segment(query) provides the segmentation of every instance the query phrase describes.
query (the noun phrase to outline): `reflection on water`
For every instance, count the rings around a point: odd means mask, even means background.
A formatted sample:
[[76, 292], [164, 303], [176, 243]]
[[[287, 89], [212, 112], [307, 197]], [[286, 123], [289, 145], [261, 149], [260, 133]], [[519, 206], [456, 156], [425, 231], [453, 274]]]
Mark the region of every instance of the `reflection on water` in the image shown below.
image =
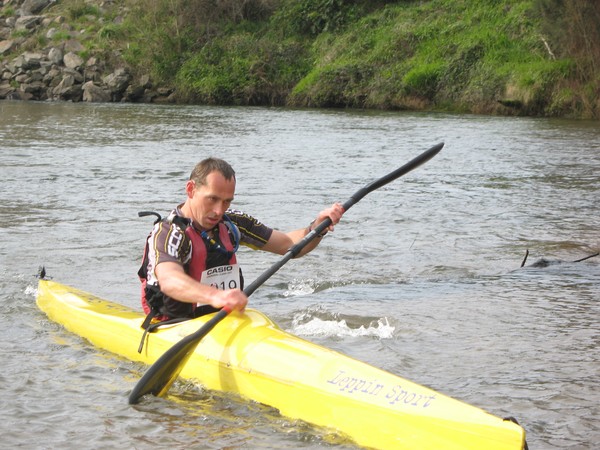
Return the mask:
[[[596, 122], [361, 111], [332, 111], [144, 105], [97, 105], [0, 102], [0, 288], [4, 299], [0, 383], [6, 406], [0, 413], [5, 446], [37, 447], [41, 435], [47, 447], [78, 448], [86, 441], [90, 447], [154, 448], [157, 440], [169, 448], [354, 448], [335, 432], [288, 420], [268, 407], [184, 384], [177, 385], [170, 400], [154, 399], [133, 409], [125, 399], [145, 368], [96, 349], [47, 320], [35, 307], [35, 272], [43, 264], [54, 279], [137, 308], [139, 289], [136, 273], [150, 220], [136, 217], [139, 210], [155, 210], [164, 214], [182, 200], [188, 171], [201, 158], [218, 154], [231, 162], [237, 173], [238, 187], [234, 204], [270, 225], [287, 230], [306, 226], [324, 205], [345, 200], [365, 184], [395, 169], [438, 142], [446, 142], [444, 150], [429, 163], [371, 194], [355, 205], [312, 255], [288, 263], [251, 297], [251, 303], [290, 331], [500, 415], [517, 417], [527, 430], [530, 449], [592, 448], [600, 439], [598, 404], [600, 257], [577, 263], [571, 262], [600, 250], [597, 202], [600, 177], [600, 128]], [[272, 255], [241, 249], [239, 256], [249, 281], [279, 259]], [[519, 269], [527, 249], [528, 265], [544, 257], [562, 263]]]

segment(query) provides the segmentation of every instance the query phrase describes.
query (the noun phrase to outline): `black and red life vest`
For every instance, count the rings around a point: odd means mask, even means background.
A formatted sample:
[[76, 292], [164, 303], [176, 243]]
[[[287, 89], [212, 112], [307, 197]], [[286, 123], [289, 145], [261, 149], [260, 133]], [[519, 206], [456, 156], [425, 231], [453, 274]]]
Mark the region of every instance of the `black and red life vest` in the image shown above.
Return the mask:
[[[165, 219], [169, 227], [173, 223], [183, 231], [191, 243], [192, 255], [189, 262], [184, 267], [185, 272], [199, 282], [203, 272], [208, 269], [237, 264], [236, 253], [239, 242], [239, 229], [227, 218], [218, 224], [213, 231], [214, 238], [210, 238], [206, 232], [200, 232], [190, 225], [187, 220], [179, 216], [173, 216], [172, 221]], [[142, 265], [138, 273], [142, 286], [142, 306], [146, 314], [153, 316], [145, 321], [149, 323], [155, 316], [162, 320], [177, 318], [191, 318], [216, 311], [211, 305], [198, 305], [178, 301], [167, 296], [161, 292], [159, 286], [147, 285], [148, 247], [147, 240]], [[240, 283], [243, 279], [240, 272]], [[155, 223], [163, 220], [159, 219]]]

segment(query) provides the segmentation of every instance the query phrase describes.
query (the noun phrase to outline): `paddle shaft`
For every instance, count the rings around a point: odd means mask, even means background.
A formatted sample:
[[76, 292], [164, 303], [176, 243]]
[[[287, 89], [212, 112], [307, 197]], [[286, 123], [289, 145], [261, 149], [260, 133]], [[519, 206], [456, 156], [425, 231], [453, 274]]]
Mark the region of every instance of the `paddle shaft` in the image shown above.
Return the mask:
[[[141, 397], [149, 393], [160, 396], [164, 395], [175, 380], [188, 359], [202, 338], [207, 334], [231, 312], [223, 308], [197, 331], [185, 337], [175, 344], [156, 361], [142, 377], [132, 391], [129, 397], [129, 404], [136, 404]], [[342, 205], [345, 212], [369, 193], [385, 185], [411, 171], [428, 161], [442, 150], [444, 143], [439, 143], [396, 170], [360, 189]], [[319, 224], [302, 239], [288, 250], [281, 259], [264, 272], [244, 289], [244, 293], [249, 296], [291, 259], [300, 253], [303, 248], [332, 224], [331, 218], [327, 218]]]
[[[401, 167], [381, 178], [376, 180], [360, 189], [343, 204], [344, 213], [369, 193], [385, 185], [411, 171], [423, 164], [435, 156], [442, 149], [444, 144], [440, 143], [426, 151]], [[303, 248], [317, 236], [330, 226], [332, 222], [329, 217], [319, 224], [299, 242], [290, 248], [286, 254], [276, 263], [264, 272], [257, 278], [246, 288], [244, 289], [244, 293], [249, 296], [293, 257], [297, 256]]]

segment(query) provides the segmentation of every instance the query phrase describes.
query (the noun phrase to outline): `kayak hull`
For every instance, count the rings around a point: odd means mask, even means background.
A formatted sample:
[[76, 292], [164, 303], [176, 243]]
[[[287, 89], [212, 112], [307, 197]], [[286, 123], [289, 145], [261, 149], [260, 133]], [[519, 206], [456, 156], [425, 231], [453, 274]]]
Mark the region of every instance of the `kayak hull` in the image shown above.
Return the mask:
[[[230, 314], [204, 337], [180, 373], [180, 377], [198, 382], [208, 389], [231, 392], [278, 409], [282, 415], [340, 431], [362, 446], [385, 449], [454, 450], [476, 449], [499, 450], [521, 450], [525, 442], [525, 432], [519, 425], [492, 415], [482, 410], [337, 352], [307, 341], [282, 330], [266, 316], [249, 308], [244, 314]], [[98, 347], [131, 360], [151, 364], [182, 338], [198, 330], [212, 315], [205, 316], [148, 333], [141, 354], [137, 350], [143, 334], [141, 325], [145, 317], [142, 313], [62, 284], [47, 280], [39, 280], [37, 305], [49, 318]]]

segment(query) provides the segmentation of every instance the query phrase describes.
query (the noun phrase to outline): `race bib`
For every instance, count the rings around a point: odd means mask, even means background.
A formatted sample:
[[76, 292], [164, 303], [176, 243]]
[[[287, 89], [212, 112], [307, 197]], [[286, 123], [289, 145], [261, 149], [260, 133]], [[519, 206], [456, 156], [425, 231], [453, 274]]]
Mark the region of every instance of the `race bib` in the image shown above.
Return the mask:
[[241, 288], [240, 279], [240, 272], [238, 263], [231, 265], [224, 265], [208, 269], [202, 272], [200, 282], [205, 285], [209, 285], [218, 289], [224, 290]]

